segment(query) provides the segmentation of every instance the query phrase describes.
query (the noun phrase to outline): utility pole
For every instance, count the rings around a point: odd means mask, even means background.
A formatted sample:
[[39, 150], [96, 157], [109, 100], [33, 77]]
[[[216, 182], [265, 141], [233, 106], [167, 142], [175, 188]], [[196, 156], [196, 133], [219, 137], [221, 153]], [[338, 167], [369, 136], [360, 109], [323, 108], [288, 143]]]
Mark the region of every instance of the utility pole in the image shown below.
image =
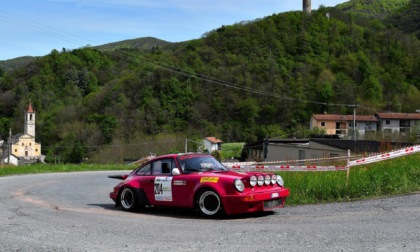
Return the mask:
[[185, 152], [183, 153], [187, 153], [188, 145], [188, 140], [186, 137], [185, 142]]
[[8, 146], [8, 162], [7, 162], [10, 166], [10, 162], [11, 148], [11, 136], [12, 132], [10, 127], [9, 129], [9, 133]]
[[356, 108], [360, 106], [361, 105], [350, 105], [351, 108], [353, 108], [353, 133], [352, 135], [353, 141], [356, 141]]

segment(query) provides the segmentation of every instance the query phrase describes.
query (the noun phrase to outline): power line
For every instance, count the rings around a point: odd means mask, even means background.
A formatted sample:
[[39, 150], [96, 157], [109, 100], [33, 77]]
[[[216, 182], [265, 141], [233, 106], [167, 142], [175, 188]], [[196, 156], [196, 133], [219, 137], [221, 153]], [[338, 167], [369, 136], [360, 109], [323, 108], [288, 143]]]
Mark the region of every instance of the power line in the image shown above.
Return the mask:
[[[299, 99], [257, 89], [240, 85], [215, 78], [210, 77], [200, 73], [187, 71], [181, 68], [169, 65], [165, 63], [154, 60], [141, 55], [137, 56], [136, 58], [128, 56], [127, 54], [107, 50], [98, 48], [94, 48], [103, 53], [122, 58], [134, 62], [138, 62], [140, 58], [146, 62], [170, 72], [192, 78], [198, 79], [208, 83], [211, 83], [229, 88], [256, 94], [285, 101], [300, 102], [311, 104], [330, 106], [349, 107], [355, 106], [353, 104], [329, 103], [305, 99]], [[4, 11], [0, 11], [0, 18], [9, 23], [43, 33], [49, 36], [53, 37], [77, 44], [83, 44], [82, 47], [92, 43], [82, 37], [49, 28], [42, 24], [27, 19], [23, 19]]]

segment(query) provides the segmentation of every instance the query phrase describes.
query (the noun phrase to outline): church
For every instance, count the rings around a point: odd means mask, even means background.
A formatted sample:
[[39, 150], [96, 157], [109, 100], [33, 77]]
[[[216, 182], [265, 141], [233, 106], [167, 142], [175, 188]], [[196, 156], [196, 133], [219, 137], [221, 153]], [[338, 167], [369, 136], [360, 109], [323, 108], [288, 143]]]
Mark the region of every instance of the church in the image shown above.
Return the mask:
[[35, 163], [40, 159], [41, 155], [41, 144], [35, 142], [35, 123], [36, 119], [34, 110], [30, 102], [25, 113], [24, 126], [24, 133], [16, 134], [10, 138], [7, 146], [4, 146], [4, 154], [1, 161], [2, 163], [18, 165], [22, 164]]

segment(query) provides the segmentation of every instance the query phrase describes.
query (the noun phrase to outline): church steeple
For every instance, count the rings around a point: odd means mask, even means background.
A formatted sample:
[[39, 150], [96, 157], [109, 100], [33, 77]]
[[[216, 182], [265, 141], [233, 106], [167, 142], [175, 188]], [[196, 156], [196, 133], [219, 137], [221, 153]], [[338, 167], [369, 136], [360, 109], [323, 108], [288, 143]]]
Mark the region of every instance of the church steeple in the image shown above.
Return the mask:
[[29, 102], [28, 108], [25, 114], [24, 133], [32, 136], [35, 137], [35, 112], [33, 109], [31, 102]]

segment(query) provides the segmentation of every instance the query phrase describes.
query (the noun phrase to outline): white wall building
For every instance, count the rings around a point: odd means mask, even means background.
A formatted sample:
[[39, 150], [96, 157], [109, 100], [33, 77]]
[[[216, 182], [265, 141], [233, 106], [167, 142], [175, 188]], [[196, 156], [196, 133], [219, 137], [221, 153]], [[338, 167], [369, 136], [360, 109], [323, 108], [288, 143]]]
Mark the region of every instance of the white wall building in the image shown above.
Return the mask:
[[215, 137], [206, 137], [203, 141], [203, 143], [205, 147], [208, 151], [210, 153], [211, 153], [216, 150], [220, 151], [223, 141]]

